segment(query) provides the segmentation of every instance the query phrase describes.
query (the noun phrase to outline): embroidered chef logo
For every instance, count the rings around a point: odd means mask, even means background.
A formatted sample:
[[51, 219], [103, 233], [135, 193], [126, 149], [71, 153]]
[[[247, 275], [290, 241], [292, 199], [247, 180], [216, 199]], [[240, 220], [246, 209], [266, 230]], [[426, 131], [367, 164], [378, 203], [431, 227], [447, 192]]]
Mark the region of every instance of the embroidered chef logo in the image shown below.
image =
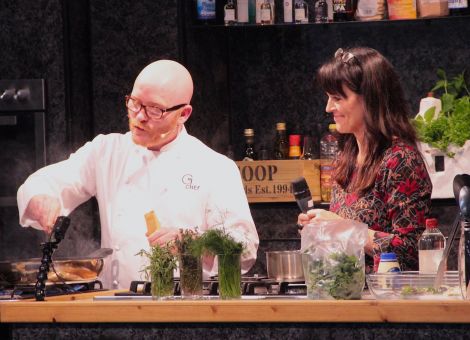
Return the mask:
[[182, 183], [184, 184], [186, 189], [191, 190], [199, 190], [200, 186], [193, 183], [193, 178], [191, 174], [187, 174], [182, 177]]

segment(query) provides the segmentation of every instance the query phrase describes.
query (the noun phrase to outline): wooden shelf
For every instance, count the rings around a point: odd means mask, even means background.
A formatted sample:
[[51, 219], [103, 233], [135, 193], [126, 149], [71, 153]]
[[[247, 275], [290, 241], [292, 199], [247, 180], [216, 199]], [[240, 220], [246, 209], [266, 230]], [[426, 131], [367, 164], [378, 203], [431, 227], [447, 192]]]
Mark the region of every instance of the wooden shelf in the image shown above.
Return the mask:
[[0, 322], [5, 323], [21, 323], [25, 322], [58, 323], [83, 322], [89, 323], [110, 322], [132, 322], [136, 323], [149, 322], [216, 322], [324, 322], [395, 323], [470, 323], [470, 301], [452, 301], [382, 300], [332, 301], [289, 299], [243, 300], [186, 300], [164, 301], [94, 301], [89, 299], [70, 301], [52, 301], [48, 299], [43, 302], [27, 301], [1, 302], [0, 307]]

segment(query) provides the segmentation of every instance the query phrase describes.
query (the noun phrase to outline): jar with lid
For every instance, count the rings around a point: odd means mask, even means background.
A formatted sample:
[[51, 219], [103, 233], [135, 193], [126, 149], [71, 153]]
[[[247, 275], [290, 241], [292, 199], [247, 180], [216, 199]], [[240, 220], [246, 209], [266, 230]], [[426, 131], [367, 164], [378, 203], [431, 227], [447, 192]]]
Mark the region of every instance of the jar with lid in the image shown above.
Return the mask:
[[377, 273], [395, 273], [400, 272], [400, 267], [395, 253], [391, 252], [387, 253], [382, 253], [380, 256], [380, 260], [378, 268]]

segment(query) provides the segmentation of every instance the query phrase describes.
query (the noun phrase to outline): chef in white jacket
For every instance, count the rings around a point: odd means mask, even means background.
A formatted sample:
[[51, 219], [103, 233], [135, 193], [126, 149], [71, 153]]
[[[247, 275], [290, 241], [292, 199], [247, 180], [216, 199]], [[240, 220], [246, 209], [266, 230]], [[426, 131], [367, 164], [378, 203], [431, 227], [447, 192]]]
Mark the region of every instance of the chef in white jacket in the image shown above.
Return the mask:
[[[50, 232], [57, 216], [69, 214], [79, 205], [93, 196], [97, 198], [100, 214], [102, 247], [112, 248], [115, 252], [105, 260], [105, 267], [100, 277], [106, 288], [129, 288], [130, 281], [142, 279], [141, 269], [147, 259], [135, 255], [142, 249], [147, 249], [152, 245], [164, 245], [177, 235], [179, 228], [197, 228], [201, 232], [213, 228], [224, 228], [237, 240], [246, 244], [246, 250], [242, 257], [242, 272], [248, 271], [255, 262], [259, 240], [243, 188], [238, 168], [234, 162], [209, 148], [200, 141], [187, 133], [184, 124], [193, 112], [190, 103], [193, 91], [193, 83], [189, 72], [179, 63], [168, 60], [159, 60], [145, 67], [136, 79], [131, 94], [126, 97], [130, 132], [122, 134], [99, 135], [79, 149], [66, 160], [45, 167], [32, 174], [19, 189], [17, 196], [21, 226], [30, 226]], [[156, 212], [162, 227], [147, 237], [144, 214], [152, 210]], [[216, 261], [207, 257], [204, 262], [205, 274], [216, 274]]]

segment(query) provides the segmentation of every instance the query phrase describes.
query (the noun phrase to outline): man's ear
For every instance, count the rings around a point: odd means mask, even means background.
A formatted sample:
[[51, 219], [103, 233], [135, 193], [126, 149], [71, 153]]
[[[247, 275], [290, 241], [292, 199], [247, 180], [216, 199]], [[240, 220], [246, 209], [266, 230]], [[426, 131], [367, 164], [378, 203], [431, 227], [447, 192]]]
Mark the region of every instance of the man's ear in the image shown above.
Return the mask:
[[192, 113], [192, 106], [188, 104], [181, 111], [179, 119], [179, 122], [183, 124], [184, 123], [188, 120]]

